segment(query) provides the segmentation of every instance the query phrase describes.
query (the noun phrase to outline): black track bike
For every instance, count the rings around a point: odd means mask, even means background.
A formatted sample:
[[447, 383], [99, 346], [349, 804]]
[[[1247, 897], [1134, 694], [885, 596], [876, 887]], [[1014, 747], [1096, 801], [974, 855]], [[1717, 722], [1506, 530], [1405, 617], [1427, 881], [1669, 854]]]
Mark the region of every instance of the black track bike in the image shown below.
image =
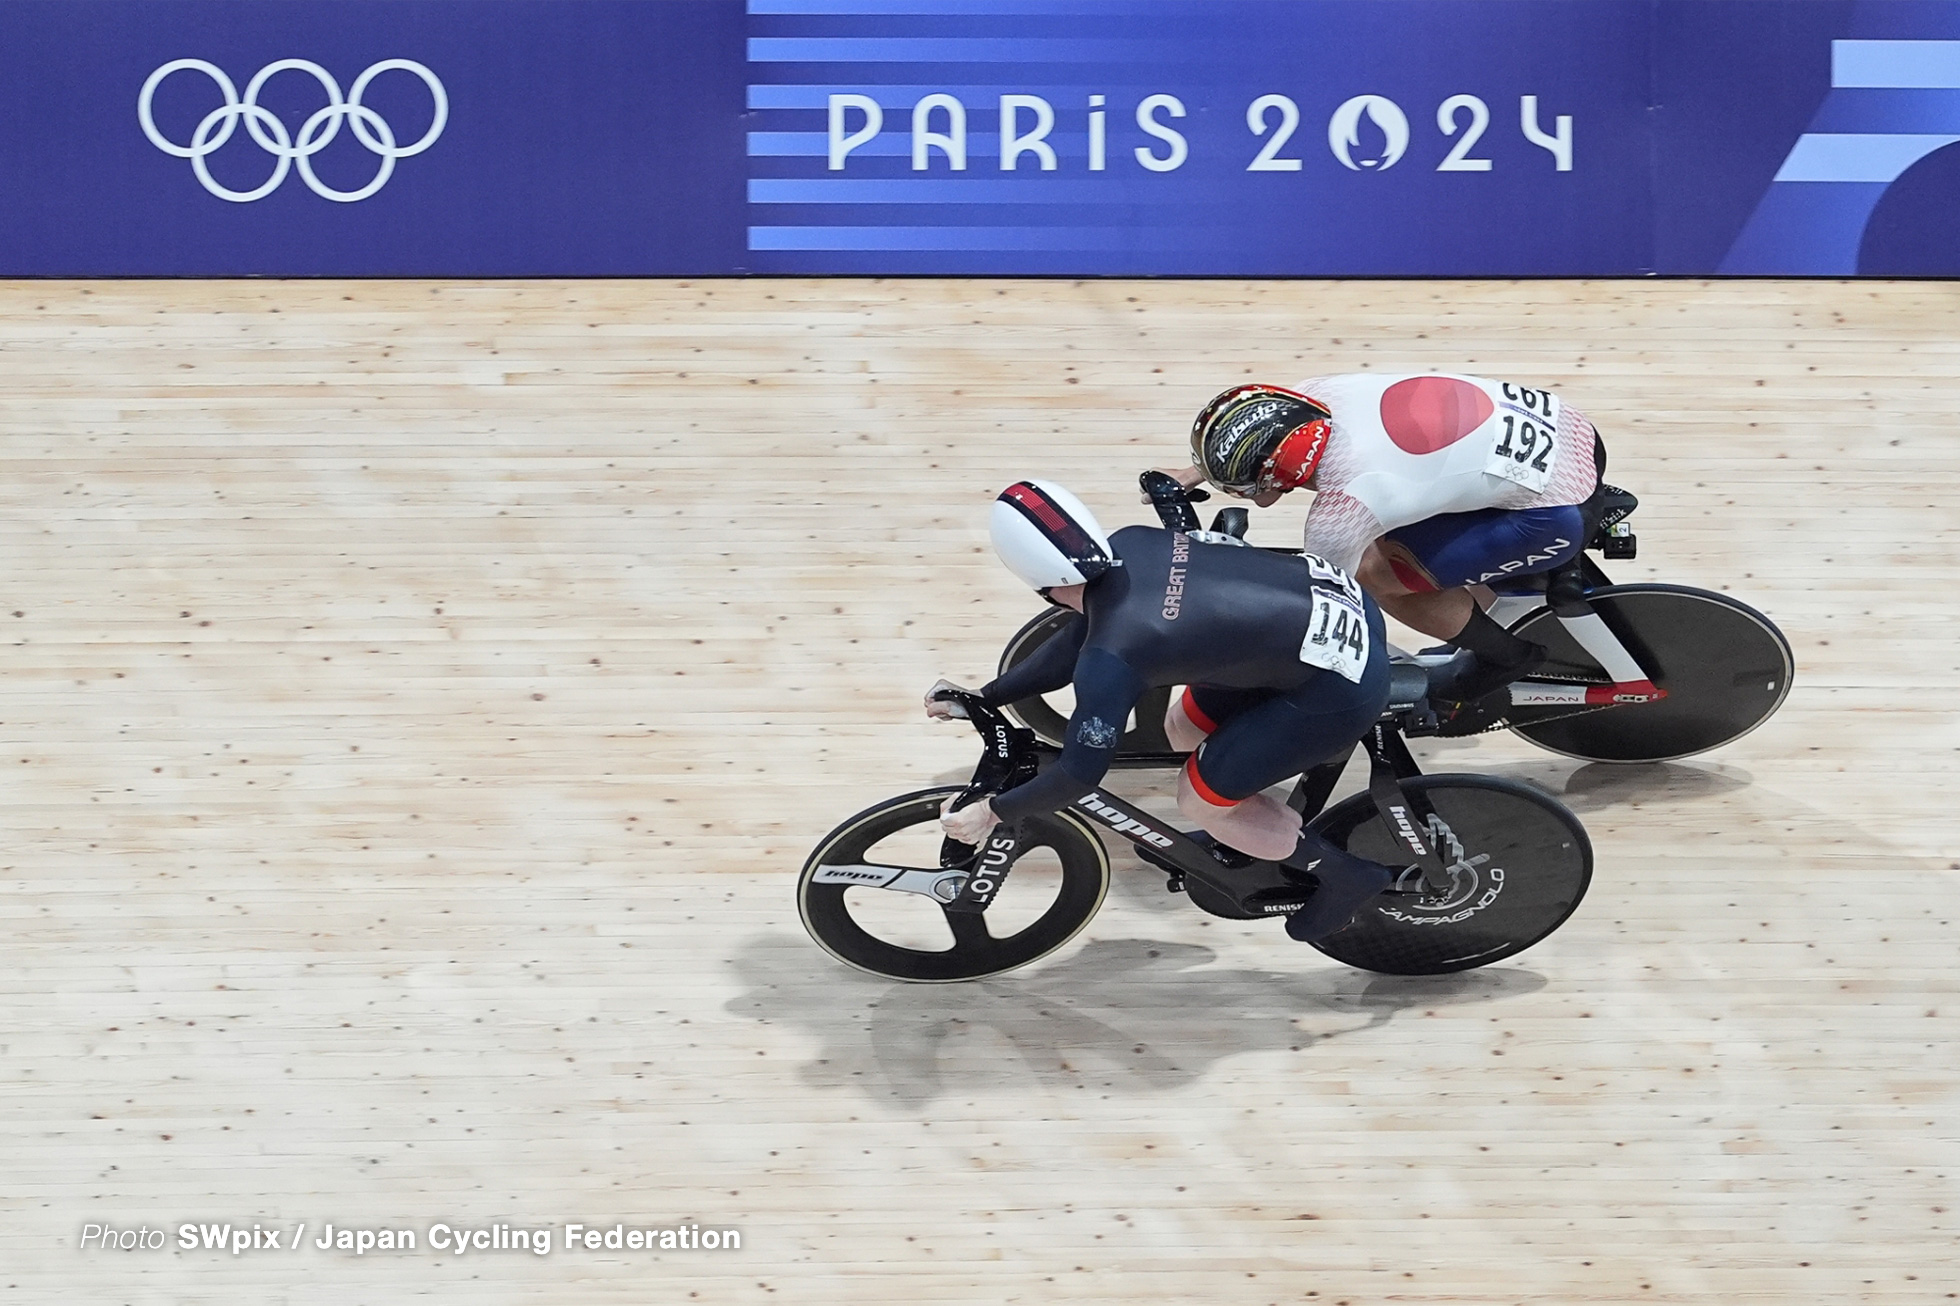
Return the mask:
[[[851, 817], [820, 841], [797, 882], [799, 909], [808, 932], [834, 957], [864, 971], [901, 981], [944, 982], [978, 979], [1029, 964], [1065, 945], [1091, 920], [1106, 896], [1112, 870], [1101, 834], [1128, 839], [1146, 861], [1168, 873], [1167, 887], [1213, 915], [1245, 921], [1283, 916], [1303, 906], [1315, 886], [1312, 877], [1266, 861], [1230, 867], [1191, 837], [1102, 786], [1061, 811], [996, 827], [981, 848], [944, 838], [937, 821], [948, 798], [957, 808], [1025, 782], [1060, 752], [971, 695], [956, 695], [984, 742], [983, 756], [969, 784], [929, 788], [891, 798]], [[1405, 869], [1389, 889], [1363, 907], [1349, 926], [1313, 946], [1329, 957], [1361, 969], [1392, 974], [1438, 974], [1482, 966], [1517, 954], [1556, 930], [1580, 904], [1591, 877], [1592, 849], [1579, 819], [1553, 798], [1525, 784], [1471, 774], [1421, 774], [1402, 739], [1402, 729], [1429, 723], [1427, 669], [1407, 661], [1394, 666], [1389, 710], [1359, 745], [1371, 760], [1368, 790], [1325, 808], [1349, 757], [1322, 764], [1300, 777], [1289, 801], [1328, 840], [1361, 856]], [[1161, 766], [1164, 757], [1118, 759], [1121, 767]]]
[[[1748, 734], [1778, 710], [1789, 691], [1795, 664], [1788, 642], [1769, 617], [1725, 594], [1670, 584], [1615, 585], [1583, 549], [1579, 558], [1556, 572], [1497, 582], [1491, 616], [1520, 637], [1548, 646], [1550, 655], [1543, 667], [1476, 711], [1407, 726], [1409, 737], [1463, 735], [1506, 728], [1551, 751], [1587, 761], [1636, 763], [1671, 760], [1707, 751]], [[1634, 557], [1637, 543], [1627, 519], [1638, 504], [1632, 494], [1607, 486], [1587, 505], [1587, 547], [1609, 559]], [[1144, 697], [1118, 748], [1131, 756], [1174, 759], [1161, 725], [1170, 690], [1157, 690]], [[1198, 520], [1190, 506], [1203, 492], [1185, 493], [1167, 476], [1147, 472], [1141, 479], [1168, 527], [1194, 529]], [[1002, 673], [1032, 655], [1071, 615], [1053, 607], [1029, 621], [1009, 640], [998, 662]], [[1009, 715], [1047, 742], [1059, 743], [1068, 712], [1036, 696], [1008, 706]], [[1244, 536], [1247, 511], [1228, 507], [1211, 524], [1218, 536]], [[1446, 657], [1417, 655], [1413, 661], [1432, 666]]]

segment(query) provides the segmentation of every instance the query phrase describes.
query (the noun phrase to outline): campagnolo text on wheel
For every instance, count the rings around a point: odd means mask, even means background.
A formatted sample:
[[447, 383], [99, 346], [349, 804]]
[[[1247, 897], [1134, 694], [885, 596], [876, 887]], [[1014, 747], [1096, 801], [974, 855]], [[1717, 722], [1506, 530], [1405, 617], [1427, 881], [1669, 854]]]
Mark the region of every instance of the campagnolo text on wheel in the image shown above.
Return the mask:
[[[974, 979], [1025, 965], [1061, 947], [1091, 920], [1106, 894], [1111, 869], [1101, 836], [1123, 837], [1197, 907], [1223, 918], [1282, 921], [1287, 935], [1359, 968], [1413, 974], [1454, 971], [1510, 957], [1555, 930], [1579, 904], [1591, 875], [1591, 847], [1575, 816], [1532, 787], [1478, 775], [1421, 775], [1400, 738], [1406, 723], [1431, 719], [1428, 670], [1390, 661], [1379, 607], [1344, 569], [1318, 556], [1257, 550], [1200, 531], [1174, 482], [1158, 478], [1164, 527], [1131, 526], [1108, 535], [1073, 494], [1045, 481], [1016, 482], [992, 506], [991, 536], [1004, 563], [1064, 615], [1053, 637], [977, 692], [942, 681], [927, 694], [928, 716], [968, 719], [984, 742], [971, 782], [905, 793], [851, 817], [818, 844], [798, 879], [800, 913], [813, 938], [844, 963], [912, 982]], [[1184, 685], [1157, 725], [1182, 757], [1176, 804], [1191, 832], [1143, 811], [1106, 784], [1129, 716], [1152, 693]], [[1077, 703], [1056, 744], [1010, 722], [1002, 707], [1072, 685]], [[1358, 743], [1371, 763], [1367, 793], [1323, 807]], [[1297, 776], [1290, 802], [1262, 791]]]

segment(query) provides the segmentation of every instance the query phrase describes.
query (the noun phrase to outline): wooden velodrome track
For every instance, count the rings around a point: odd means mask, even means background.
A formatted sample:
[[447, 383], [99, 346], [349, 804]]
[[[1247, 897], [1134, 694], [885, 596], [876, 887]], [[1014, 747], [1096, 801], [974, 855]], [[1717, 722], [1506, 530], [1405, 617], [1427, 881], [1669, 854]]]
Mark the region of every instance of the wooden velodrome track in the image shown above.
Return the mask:
[[[5, 792], [0, 1280], [13, 1300], [383, 1303], [436, 1293], [474, 1302], [1934, 1302], [1960, 1286], [1955, 667], [1960, 286], [1944, 284], [835, 281], [672, 283], [16, 283], [0, 286]], [[972, 734], [921, 720], [918, 695], [940, 673], [975, 684], [1032, 605], [986, 549], [985, 505], [1007, 479], [1042, 472], [1076, 487], [1110, 523], [1139, 519], [1133, 473], [1177, 455], [1191, 411], [1232, 380], [1360, 369], [1468, 371], [1549, 384], [1600, 422], [1619, 482], [1642, 494], [1640, 559], [1613, 572], [1732, 590], [1779, 620], [1800, 659], [1795, 693], [1767, 727], [1714, 755], [1648, 768], [1580, 765], [1501, 735], [1417, 749], [1433, 769], [1480, 769], [1545, 784], [1584, 817], [1599, 854], [1592, 894], [1564, 931], [1510, 964], [1439, 980], [1392, 980], [1345, 970], [1266, 927], [1203, 917], [1120, 854], [1116, 889], [1082, 939], [1046, 966], [981, 985], [900, 987], [840, 967], [802, 934], [791, 885], [813, 841], [853, 810], [969, 767]], [[741, 1250], [337, 1253], [311, 1247], [322, 1227], [673, 1226], [739, 1229]], [[176, 1250], [183, 1222], [308, 1226], [301, 1252]], [[87, 1223], [170, 1231], [163, 1251], [78, 1249]], [[1295, 539], [1299, 505], [1256, 518], [1254, 539]]]

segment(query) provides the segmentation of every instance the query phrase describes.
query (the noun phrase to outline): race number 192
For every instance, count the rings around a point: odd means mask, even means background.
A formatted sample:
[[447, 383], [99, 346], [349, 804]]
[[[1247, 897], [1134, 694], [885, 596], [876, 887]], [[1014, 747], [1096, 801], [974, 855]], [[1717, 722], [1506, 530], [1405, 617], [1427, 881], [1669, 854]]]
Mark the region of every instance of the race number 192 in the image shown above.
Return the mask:
[[1492, 424], [1493, 441], [1484, 472], [1518, 484], [1537, 493], [1543, 493], [1549, 483], [1554, 467], [1560, 402], [1552, 392], [1504, 383], [1499, 384], [1500, 410]]

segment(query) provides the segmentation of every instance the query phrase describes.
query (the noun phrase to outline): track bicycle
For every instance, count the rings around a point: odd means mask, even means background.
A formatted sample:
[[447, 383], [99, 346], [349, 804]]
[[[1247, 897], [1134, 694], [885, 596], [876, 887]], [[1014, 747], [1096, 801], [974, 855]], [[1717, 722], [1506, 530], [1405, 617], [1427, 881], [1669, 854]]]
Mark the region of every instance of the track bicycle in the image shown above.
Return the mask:
[[[970, 694], [947, 693], [965, 708], [985, 747], [971, 782], [904, 793], [864, 810], [829, 832], [807, 859], [798, 881], [798, 910], [812, 937], [835, 958], [870, 974], [912, 982], [952, 982], [996, 975], [1036, 961], [1067, 944], [1095, 915], [1108, 891], [1112, 868], [1100, 834], [1127, 838], [1142, 859], [1168, 873], [1166, 887], [1212, 915], [1239, 921], [1283, 917], [1304, 905], [1315, 886], [1312, 876], [1265, 861], [1229, 866], [1201, 843], [1102, 785], [1063, 810], [995, 827], [982, 847], [944, 838], [937, 821], [948, 798], [956, 808], [1021, 784], [1058, 758], [1060, 750]], [[1422, 774], [1402, 740], [1403, 727], [1429, 721], [1427, 669], [1406, 661], [1393, 666], [1389, 708], [1358, 745], [1370, 759], [1369, 789], [1325, 807], [1352, 754], [1321, 764], [1298, 778], [1289, 801], [1323, 837], [1357, 855], [1405, 869], [1386, 891], [1363, 906], [1349, 926], [1311, 946], [1337, 961], [1365, 970], [1402, 975], [1440, 974], [1486, 965], [1520, 953], [1557, 929], [1581, 902], [1591, 877], [1592, 849], [1579, 819], [1555, 799], [1525, 784], [1476, 774]], [[1150, 766], [1155, 760], [1118, 759], [1118, 767]]]
[[[1634, 557], [1638, 542], [1627, 520], [1639, 503], [1631, 493], [1605, 486], [1586, 506], [1586, 545], [1577, 558], [1558, 570], [1494, 583], [1492, 618], [1519, 637], [1547, 646], [1550, 655], [1538, 670], [1469, 710], [1405, 724], [1407, 736], [1458, 736], [1506, 728], [1543, 748], [1582, 760], [1631, 763], [1673, 760], [1714, 749], [1749, 733], [1775, 713], [1789, 692], [1795, 664], [1788, 641], [1768, 617], [1726, 594], [1672, 584], [1614, 584], [1587, 551], [1598, 551], [1608, 560]], [[1168, 744], [1161, 725], [1170, 690], [1147, 693], [1118, 746], [1123, 755], [1171, 764], [1183, 760]], [[1167, 528], [1195, 530], [1199, 521], [1190, 504], [1204, 499], [1204, 491], [1185, 492], [1171, 477], [1152, 472], [1139, 478]], [[1072, 614], [1053, 607], [1027, 622], [1008, 642], [998, 662], [1002, 673], [1027, 658], [1058, 632]], [[1059, 743], [1068, 713], [1039, 696], [1008, 705], [1009, 716], [1046, 742]], [[1212, 521], [1212, 538], [1243, 539], [1249, 516], [1244, 508], [1226, 508]], [[1401, 656], [1421, 665], [1440, 665], [1454, 650]]]

